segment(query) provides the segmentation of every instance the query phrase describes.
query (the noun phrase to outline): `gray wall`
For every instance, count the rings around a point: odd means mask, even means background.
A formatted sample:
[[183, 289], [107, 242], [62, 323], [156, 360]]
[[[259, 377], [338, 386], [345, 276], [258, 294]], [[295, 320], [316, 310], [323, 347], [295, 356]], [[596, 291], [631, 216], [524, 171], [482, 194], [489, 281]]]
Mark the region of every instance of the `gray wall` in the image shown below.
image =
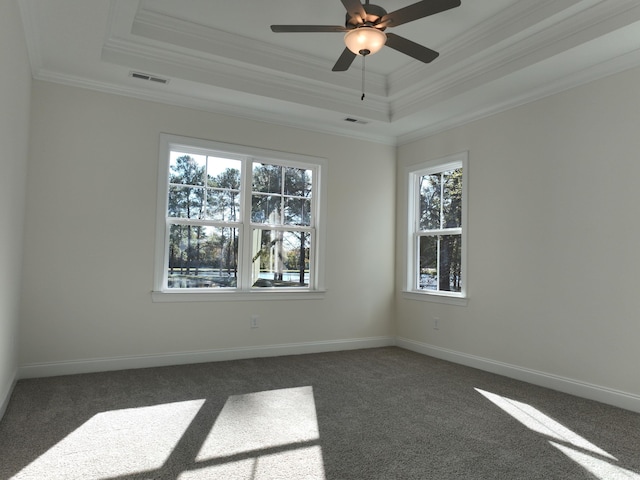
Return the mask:
[[21, 267], [26, 174], [28, 151], [29, 111], [31, 84], [31, 76], [22, 24], [16, 1], [0, 2], [0, 115], [0, 305], [0, 418], [4, 411], [9, 394], [16, 377], [18, 365], [18, 310], [20, 291]]

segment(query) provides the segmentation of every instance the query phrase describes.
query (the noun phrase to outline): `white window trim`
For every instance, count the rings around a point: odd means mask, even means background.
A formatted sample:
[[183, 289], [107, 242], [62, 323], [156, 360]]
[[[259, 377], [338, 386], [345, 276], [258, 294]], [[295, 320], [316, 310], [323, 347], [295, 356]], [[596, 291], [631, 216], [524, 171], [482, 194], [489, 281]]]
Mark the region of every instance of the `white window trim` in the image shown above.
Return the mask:
[[[406, 167], [404, 174], [406, 194], [404, 200], [405, 211], [407, 212], [405, 228], [406, 236], [404, 259], [404, 277], [402, 295], [405, 299], [466, 306], [468, 299], [468, 288], [467, 273], [468, 269], [467, 252], [467, 238], [468, 224], [467, 219], [468, 187], [468, 151], [466, 151], [437, 159]], [[462, 231], [461, 235], [462, 245], [461, 257], [462, 267], [462, 292], [435, 291], [419, 290], [416, 286], [417, 271], [416, 254], [417, 245], [416, 238], [417, 204], [415, 200], [417, 193], [417, 178], [421, 175], [445, 171], [445, 170], [458, 167], [462, 164], [463, 172], [462, 205]]]
[[[152, 292], [152, 302], [188, 302], [219, 301], [268, 300], [303, 300], [323, 298], [326, 291], [324, 265], [326, 237], [325, 233], [327, 192], [326, 180], [327, 174], [327, 160], [322, 158], [193, 138], [162, 133], [160, 139], [158, 175], [156, 229], [154, 264], [154, 286]], [[173, 289], [165, 288], [165, 282], [168, 269], [168, 257], [166, 253], [167, 229], [166, 214], [168, 207], [169, 154], [172, 148], [195, 154], [201, 153], [222, 152], [230, 158], [255, 157], [261, 161], [270, 161], [283, 165], [292, 164], [296, 165], [305, 164], [314, 167], [315, 234], [314, 250], [310, 253], [314, 267], [312, 288], [267, 288], [238, 290], [222, 289], [218, 290], [206, 289]], [[250, 185], [250, 174], [243, 172], [244, 188]], [[243, 260], [240, 255], [239, 263]]]

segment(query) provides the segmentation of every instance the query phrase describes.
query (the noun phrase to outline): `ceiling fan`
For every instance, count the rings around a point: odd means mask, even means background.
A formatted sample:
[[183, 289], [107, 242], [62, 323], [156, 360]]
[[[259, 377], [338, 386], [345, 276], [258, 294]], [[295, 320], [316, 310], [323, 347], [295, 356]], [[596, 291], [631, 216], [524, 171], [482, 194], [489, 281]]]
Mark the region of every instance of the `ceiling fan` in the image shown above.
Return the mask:
[[369, 3], [369, 0], [365, 0], [366, 4], [361, 4], [359, 0], [340, 0], [347, 11], [345, 25], [332, 26], [328, 25], [271, 25], [271, 31], [278, 33], [341, 32], [345, 32], [345, 49], [334, 66], [333, 71], [347, 71], [357, 55], [365, 56], [378, 52], [385, 44], [393, 49], [425, 63], [429, 63], [438, 57], [439, 53], [398, 35], [391, 33], [385, 33], [385, 29], [397, 26], [460, 6], [461, 0], [424, 0], [389, 13], [384, 8]]

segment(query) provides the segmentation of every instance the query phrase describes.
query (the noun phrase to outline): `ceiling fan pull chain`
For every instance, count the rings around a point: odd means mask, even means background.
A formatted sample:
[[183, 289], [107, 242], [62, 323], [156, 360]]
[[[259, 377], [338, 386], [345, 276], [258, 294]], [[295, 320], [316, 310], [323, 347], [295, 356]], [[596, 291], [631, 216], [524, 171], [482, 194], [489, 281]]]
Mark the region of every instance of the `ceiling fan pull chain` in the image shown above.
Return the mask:
[[361, 101], [364, 101], [365, 95], [365, 63], [366, 55], [363, 55], [362, 58], [363, 58], [362, 63], [362, 92]]

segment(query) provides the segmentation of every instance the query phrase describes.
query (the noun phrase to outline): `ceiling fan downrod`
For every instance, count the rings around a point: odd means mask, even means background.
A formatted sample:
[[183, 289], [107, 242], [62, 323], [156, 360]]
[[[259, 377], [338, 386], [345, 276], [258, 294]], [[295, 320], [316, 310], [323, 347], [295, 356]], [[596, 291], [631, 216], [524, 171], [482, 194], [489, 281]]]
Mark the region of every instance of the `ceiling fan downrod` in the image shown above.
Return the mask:
[[362, 55], [362, 92], [361, 101], [364, 101], [365, 97], [365, 63], [366, 55]]

